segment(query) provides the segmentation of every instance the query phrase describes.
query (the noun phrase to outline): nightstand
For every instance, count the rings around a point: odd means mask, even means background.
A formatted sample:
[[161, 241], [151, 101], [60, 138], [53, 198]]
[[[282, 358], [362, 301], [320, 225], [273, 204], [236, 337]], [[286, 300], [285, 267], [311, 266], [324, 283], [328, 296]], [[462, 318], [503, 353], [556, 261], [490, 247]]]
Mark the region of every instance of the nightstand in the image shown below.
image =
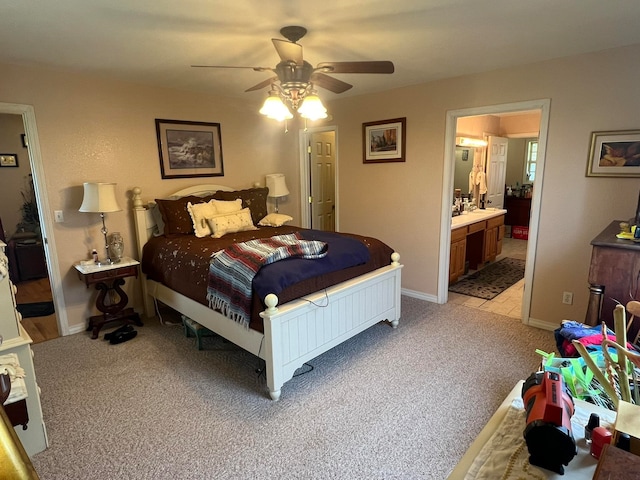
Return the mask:
[[[139, 326], [143, 325], [139, 315], [131, 308], [126, 308], [128, 301], [127, 295], [121, 288], [127, 277], [138, 277], [139, 262], [127, 257], [123, 257], [120, 262], [113, 264], [74, 264], [80, 279], [88, 286], [95, 285], [95, 289], [99, 291], [96, 301], [96, 307], [103, 315], [90, 316], [87, 331], [92, 330], [92, 339], [98, 338], [100, 329], [108, 323], [119, 322], [124, 324], [133, 323]], [[105, 302], [108, 293], [109, 302]]]

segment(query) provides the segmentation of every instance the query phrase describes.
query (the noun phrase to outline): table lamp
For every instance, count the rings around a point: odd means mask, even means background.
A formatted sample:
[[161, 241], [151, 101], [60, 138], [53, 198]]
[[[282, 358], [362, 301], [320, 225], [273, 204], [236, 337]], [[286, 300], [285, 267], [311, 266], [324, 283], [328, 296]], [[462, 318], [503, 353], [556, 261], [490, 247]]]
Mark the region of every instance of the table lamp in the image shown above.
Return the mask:
[[109, 251], [107, 237], [107, 229], [105, 223], [104, 214], [108, 212], [114, 212], [122, 210], [117, 203], [115, 193], [115, 183], [94, 183], [84, 182], [84, 191], [83, 202], [79, 209], [80, 212], [99, 213], [102, 221], [102, 227], [101, 231], [104, 237], [107, 258], [106, 263], [112, 263]]
[[280, 173], [266, 175], [266, 185], [269, 191], [268, 196], [274, 198], [275, 198], [275, 213], [278, 213], [278, 198], [283, 197], [289, 195], [289, 191], [286, 185], [285, 179], [285, 175]]

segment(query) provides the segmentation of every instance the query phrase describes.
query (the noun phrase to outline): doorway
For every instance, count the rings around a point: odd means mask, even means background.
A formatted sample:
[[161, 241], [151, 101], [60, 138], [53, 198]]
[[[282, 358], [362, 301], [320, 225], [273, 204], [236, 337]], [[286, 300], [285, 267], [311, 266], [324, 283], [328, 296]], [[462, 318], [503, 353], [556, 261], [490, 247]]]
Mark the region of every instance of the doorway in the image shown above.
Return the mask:
[[486, 115], [493, 115], [536, 110], [540, 112], [540, 117], [536, 180], [536, 195], [532, 198], [531, 207], [531, 214], [526, 254], [525, 281], [522, 298], [521, 321], [525, 324], [529, 324], [529, 318], [531, 299], [531, 287], [535, 265], [535, 259], [540, 208], [544, 170], [550, 103], [550, 99], [543, 99], [530, 101], [458, 110], [447, 112], [445, 139], [444, 175], [441, 220], [441, 237], [439, 257], [438, 294], [438, 303], [446, 303], [448, 299], [448, 288], [449, 278], [448, 274], [451, 236], [451, 193], [453, 189], [455, 158], [454, 152], [455, 146], [456, 126], [459, 118]]
[[[24, 135], [23, 140], [27, 146], [26, 153], [22, 156], [20, 161], [27, 162], [30, 167], [33, 192], [33, 200], [35, 201], [40, 230], [39, 237], [43, 251], [48, 283], [46, 287], [50, 289], [55, 312], [57, 332], [61, 335], [68, 335], [68, 324], [67, 317], [61, 284], [61, 278], [58, 263], [54, 237], [50, 234], [53, 224], [48, 203], [48, 197], [45, 178], [40, 149], [34, 110], [30, 105], [13, 104], [0, 102], [0, 114], [16, 115], [22, 119]], [[35, 294], [39, 300], [47, 295], [45, 286], [37, 285], [33, 289], [29, 285], [29, 290], [35, 290]], [[4, 227], [9, 231], [13, 231], [13, 225]]]
[[335, 127], [322, 127], [303, 130], [300, 135], [301, 153], [301, 222], [303, 227], [334, 232], [338, 229], [337, 220], [337, 210], [338, 206], [337, 195], [337, 133]]

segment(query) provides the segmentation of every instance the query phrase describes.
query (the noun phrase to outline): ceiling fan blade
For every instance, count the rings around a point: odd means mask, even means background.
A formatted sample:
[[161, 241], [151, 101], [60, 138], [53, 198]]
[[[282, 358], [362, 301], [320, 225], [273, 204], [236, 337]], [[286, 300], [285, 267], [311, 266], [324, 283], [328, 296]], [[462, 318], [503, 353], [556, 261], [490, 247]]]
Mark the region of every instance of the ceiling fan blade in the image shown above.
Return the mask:
[[268, 79], [261, 82], [246, 90], [244, 91], [247, 92], [259, 90], [267, 86], [268, 86], [275, 81], [279, 80], [278, 79], [277, 77], [272, 77]]
[[272, 68], [268, 67], [262, 67], [240, 66], [234, 66], [212, 65], [191, 65], [191, 67], [198, 68], [220, 68], [243, 69], [251, 69], [255, 71], [261, 72], [262, 71], [272, 70]]
[[358, 61], [356, 62], [324, 62], [319, 64], [316, 68], [326, 73], [377, 73], [381, 73], [389, 74], [394, 72], [394, 64], [390, 61]]
[[315, 72], [310, 79], [315, 85], [323, 88], [335, 93], [342, 93], [352, 88], [352, 85], [319, 72]]
[[272, 41], [276, 50], [282, 61], [290, 61], [294, 62], [298, 65], [303, 65], [302, 46], [298, 44], [285, 40], [277, 39], [273, 38]]

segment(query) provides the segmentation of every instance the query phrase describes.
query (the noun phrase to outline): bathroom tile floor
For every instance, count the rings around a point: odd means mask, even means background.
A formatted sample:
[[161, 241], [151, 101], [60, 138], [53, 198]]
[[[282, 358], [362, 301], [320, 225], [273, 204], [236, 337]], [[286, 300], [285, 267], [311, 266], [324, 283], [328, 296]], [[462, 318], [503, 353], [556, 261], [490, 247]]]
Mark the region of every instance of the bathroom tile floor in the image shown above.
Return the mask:
[[[521, 319], [522, 300], [524, 285], [524, 278], [491, 300], [485, 300], [480, 298], [449, 292], [448, 301], [453, 303], [462, 304], [466, 306], [496, 313], [518, 319]], [[526, 260], [527, 240], [523, 240], [505, 237], [503, 240], [503, 246], [501, 254], [497, 257], [496, 261], [506, 257], [515, 258]]]

